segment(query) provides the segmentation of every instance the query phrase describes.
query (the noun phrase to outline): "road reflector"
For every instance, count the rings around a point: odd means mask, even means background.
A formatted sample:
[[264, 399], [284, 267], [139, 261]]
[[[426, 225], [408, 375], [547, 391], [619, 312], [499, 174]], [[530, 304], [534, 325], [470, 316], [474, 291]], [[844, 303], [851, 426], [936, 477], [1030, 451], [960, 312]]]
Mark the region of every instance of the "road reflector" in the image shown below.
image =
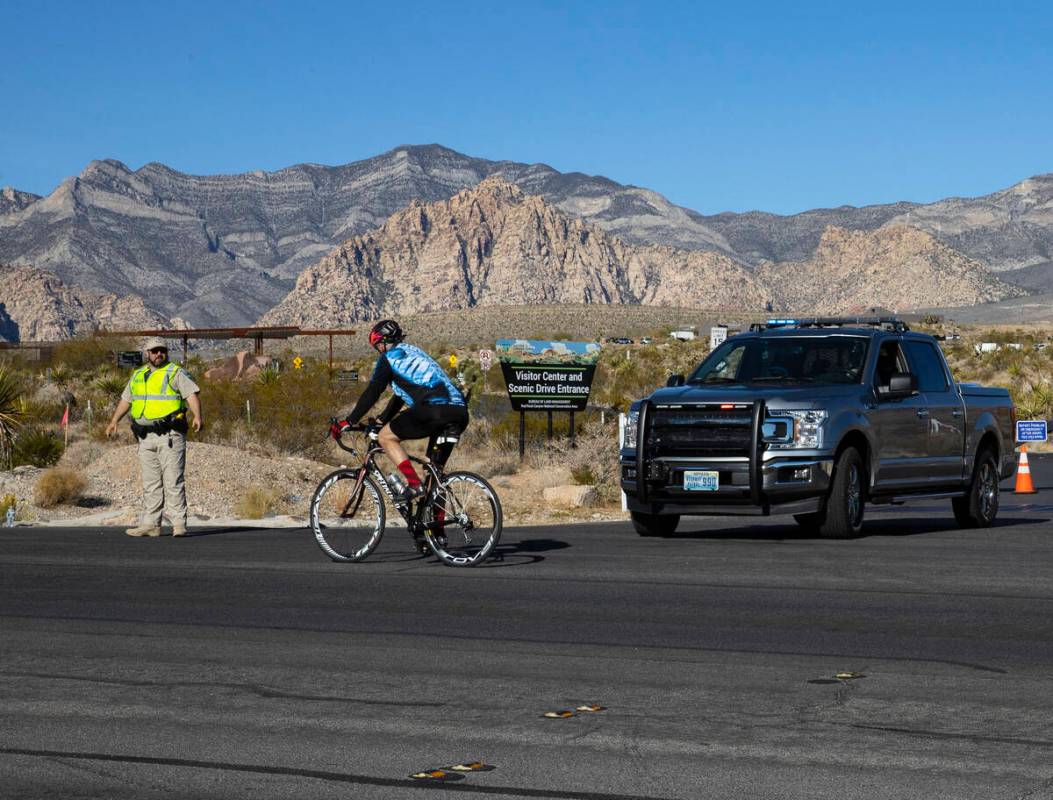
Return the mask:
[[850, 672], [846, 671], [844, 672], [838, 672], [834, 677], [840, 680], [850, 680], [854, 679], [865, 678], [866, 676], [865, 674], [857, 672]]
[[598, 705], [582, 705], [577, 707], [575, 711], [582, 712], [593, 713], [605, 711], [606, 707]]
[[441, 769], [432, 769], [411, 774], [409, 777], [414, 780], [435, 782], [462, 780], [464, 776]]
[[568, 710], [563, 710], [559, 711], [550, 711], [543, 714], [543, 718], [549, 718], [556, 719], [567, 718], [575, 716], [575, 712]]
[[492, 765], [487, 765], [480, 762], [467, 762], [453, 765], [445, 768], [457, 772], [472, 772], [491, 771], [495, 769]]

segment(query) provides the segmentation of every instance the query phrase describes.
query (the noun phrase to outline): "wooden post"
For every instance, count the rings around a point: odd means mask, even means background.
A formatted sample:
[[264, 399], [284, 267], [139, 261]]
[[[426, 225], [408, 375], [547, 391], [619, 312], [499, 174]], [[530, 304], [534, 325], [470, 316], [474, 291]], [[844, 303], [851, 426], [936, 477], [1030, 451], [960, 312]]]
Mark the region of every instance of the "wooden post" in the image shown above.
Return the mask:
[[525, 457], [525, 411], [520, 410], [519, 442], [519, 455], [521, 462]]
[[547, 413], [547, 437], [550, 441], [553, 437], [553, 413], [550, 409]]
[[330, 376], [332, 376], [333, 368], [333, 335], [330, 333], [328, 336], [328, 365]]
[[185, 368], [188, 356], [188, 337], [185, 333], [182, 338], [183, 346], [183, 361], [182, 363]]
[[569, 413], [569, 431], [570, 445], [572, 448], [576, 446], [575, 443], [575, 413], [572, 409]]

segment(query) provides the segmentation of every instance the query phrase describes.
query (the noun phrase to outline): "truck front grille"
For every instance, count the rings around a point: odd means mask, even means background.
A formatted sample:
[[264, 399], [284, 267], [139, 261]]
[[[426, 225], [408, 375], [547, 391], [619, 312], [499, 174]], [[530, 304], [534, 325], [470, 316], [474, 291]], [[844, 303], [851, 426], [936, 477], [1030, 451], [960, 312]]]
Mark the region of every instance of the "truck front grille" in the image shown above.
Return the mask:
[[655, 406], [651, 416], [648, 434], [648, 445], [653, 456], [661, 457], [666, 456], [679, 457], [702, 456], [749, 457], [752, 435], [752, 407], [740, 404], [722, 408], [718, 403], [702, 406]]

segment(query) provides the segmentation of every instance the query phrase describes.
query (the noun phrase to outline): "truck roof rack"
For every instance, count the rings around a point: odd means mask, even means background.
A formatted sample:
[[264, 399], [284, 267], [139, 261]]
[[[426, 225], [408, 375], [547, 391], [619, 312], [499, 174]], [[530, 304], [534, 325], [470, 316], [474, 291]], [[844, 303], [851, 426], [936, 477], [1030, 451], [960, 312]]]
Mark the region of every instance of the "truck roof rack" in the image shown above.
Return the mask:
[[903, 321], [896, 317], [815, 317], [811, 318], [773, 318], [761, 323], [751, 323], [750, 332], [781, 328], [813, 328], [836, 327], [875, 327], [884, 330], [900, 332], [909, 331], [909, 326]]

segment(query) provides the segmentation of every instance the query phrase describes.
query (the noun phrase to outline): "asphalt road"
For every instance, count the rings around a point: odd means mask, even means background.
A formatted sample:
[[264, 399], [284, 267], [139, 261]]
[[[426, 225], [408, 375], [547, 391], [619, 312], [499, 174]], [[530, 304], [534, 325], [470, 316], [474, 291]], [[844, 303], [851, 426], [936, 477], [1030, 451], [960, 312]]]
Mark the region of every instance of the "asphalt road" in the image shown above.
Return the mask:
[[[1005, 494], [997, 528], [959, 531], [945, 502], [869, 512], [866, 534], [852, 542], [811, 539], [786, 520], [693, 520], [672, 540], [641, 539], [624, 523], [506, 530], [499, 560], [473, 570], [456, 570], [410, 553], [405, 532], [391, 531], [380, 551], [362, 565], [331, 564], [304, 531], [222, 530], [180, 539], [138, 540], [101, 528], [0, 530], [0, 797], [415, 798], [429, 791], [469, 792], [499, 798], [955, 798], [1053, 798], [1053, 508], [1048, 490], [1026, 497]], [[475, 760], [494, 768], [445, 783], [413, 782], [410, 773]], [[1038, 486], [1053, 487], [1053, 461], [1033, 459]], [[554, 720], [542, 714], [596, 703], [606, 710]], [[866, 676], [838, 680], [841, 670]]]

